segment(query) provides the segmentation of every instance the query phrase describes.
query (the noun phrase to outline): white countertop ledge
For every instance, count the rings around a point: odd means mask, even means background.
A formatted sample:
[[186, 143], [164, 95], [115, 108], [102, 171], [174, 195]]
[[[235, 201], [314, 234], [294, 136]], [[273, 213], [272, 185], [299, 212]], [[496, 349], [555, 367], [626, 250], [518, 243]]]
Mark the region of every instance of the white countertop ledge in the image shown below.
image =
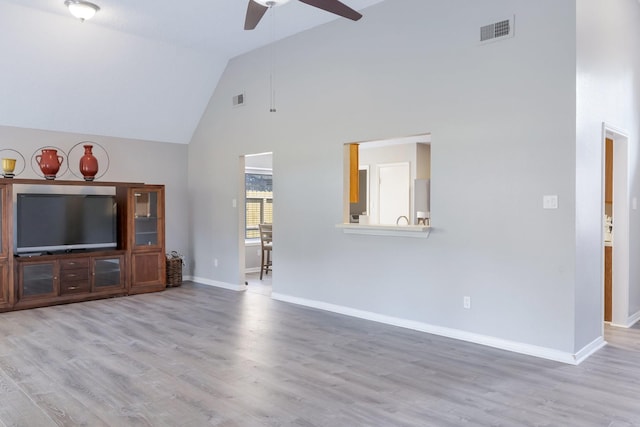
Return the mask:
[[416, 225], [377, 225], [350, 223], [336, 224], [336, 228], [341, 228], [345, 234], [375, 235], [382, 236], [410, 237], [417, 238], [427, 238], [431, 228], [430, 226]]

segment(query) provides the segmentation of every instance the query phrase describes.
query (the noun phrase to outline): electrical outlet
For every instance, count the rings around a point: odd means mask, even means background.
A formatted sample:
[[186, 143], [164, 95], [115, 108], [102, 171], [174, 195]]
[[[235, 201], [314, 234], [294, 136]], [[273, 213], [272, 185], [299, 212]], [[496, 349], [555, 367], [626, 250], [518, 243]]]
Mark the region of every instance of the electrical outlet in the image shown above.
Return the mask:
[[544, 195], [543, 198], [543, 209], [558, 209], [558, 196], [556, 195]]
[[219, 264], [217, 257], [215, 260], [214, 258], [214, 267], [218, 267], [218, 263]]
[[471, 297], [469, 296], [464, 296], [463, 301], [463, 307], [466, 309], [470, 309], [471, 307]]

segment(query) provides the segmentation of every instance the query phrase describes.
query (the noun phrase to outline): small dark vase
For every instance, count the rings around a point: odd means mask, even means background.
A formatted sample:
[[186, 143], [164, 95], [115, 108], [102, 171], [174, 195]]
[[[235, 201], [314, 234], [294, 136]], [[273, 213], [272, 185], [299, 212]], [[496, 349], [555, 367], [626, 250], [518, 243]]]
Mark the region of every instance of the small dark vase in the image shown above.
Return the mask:
[[80, 171], [83, 176], [85, 181], [93, 181], [99, 169], [98, 162], [96, 158], [92, 153], [92, 145], [87, 144], [83, 146], [84, 148], [84, 154], [81, 158], [79, 164]]

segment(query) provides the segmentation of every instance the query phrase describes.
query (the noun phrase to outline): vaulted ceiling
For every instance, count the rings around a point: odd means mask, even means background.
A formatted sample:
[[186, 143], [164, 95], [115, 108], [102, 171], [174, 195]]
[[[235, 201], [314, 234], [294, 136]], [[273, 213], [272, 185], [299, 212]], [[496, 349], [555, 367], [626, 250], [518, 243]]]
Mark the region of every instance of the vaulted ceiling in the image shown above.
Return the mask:
[[[102, 8], [92, 20], [82, 23], [70, 15], [62, 0], [0, 0], [0, 25], [2, 29], [0, 67], [0, 125], [177, 143], [188, 143], [229, 59], [283, 38], [336, 19], [344, 20], [344, 25], [359, 25], [353, 22], [294, 0], [273, 9], [252, 32], [242, 30], [248, 0], [92, 0]], [[383, 0], [342, 0], [366, 16], [366, 8]]]

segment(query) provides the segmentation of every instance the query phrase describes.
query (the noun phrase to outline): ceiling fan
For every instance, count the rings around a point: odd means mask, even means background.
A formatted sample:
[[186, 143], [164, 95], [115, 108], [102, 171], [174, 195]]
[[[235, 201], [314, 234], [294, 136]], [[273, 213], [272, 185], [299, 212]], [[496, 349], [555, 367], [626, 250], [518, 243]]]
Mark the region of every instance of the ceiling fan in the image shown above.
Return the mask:
[[[255, 28], [269, 8], [288, 2], [290, 0], [249, 0], [244, 28], [246, 30], [252, 30]], [[299, 1], [337, 15], [356, 21], [363, 17], [360, 13], [354, 10], [337, 0], [299, 0]]]

